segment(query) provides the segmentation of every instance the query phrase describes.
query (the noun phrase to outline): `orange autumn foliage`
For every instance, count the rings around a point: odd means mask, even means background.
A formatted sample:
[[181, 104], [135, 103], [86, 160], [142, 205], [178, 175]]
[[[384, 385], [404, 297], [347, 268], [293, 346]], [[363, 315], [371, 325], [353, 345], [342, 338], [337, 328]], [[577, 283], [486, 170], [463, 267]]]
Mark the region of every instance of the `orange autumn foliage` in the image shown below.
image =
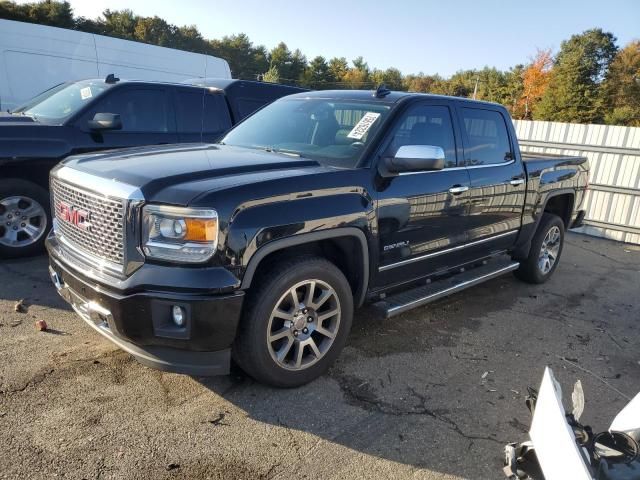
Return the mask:
[[522, 74], [523, 87], [522, 91], [522, 95], [518, 102], [519, 110], [523, 112], [523, 118], [530, 119], [532, 115], [532, 111], [543, 96], [549, 84], [550, 75], [553, 64], [553, 59], [551, 54], [551, 50], [539, 50], [532, 61], [524, 70]]

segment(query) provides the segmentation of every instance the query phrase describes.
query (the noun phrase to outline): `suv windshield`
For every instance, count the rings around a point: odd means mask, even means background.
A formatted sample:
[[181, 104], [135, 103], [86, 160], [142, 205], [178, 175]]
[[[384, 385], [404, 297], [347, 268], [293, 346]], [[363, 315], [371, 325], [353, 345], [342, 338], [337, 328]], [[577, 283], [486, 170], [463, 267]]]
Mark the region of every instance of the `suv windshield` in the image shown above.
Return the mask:
[[272, 151], [315, 159], [324, 164], [347, 168], [356, 167], [366, 147], [372, 140], [391, 108], [381, 103], [328, 99], [291, 98], [277, 101], [254, 114], [227, 134], [222, 143], [228, 145]]
[[36, 97], [25, 105], [13, 112], [34, 117], [35, 119], [44, 123], [60, 124], [88, 103], [108, 89], [111, 85], [107, 84], [101, 80], [86, 80], [73, 83], [62, 84], [46, 91]]

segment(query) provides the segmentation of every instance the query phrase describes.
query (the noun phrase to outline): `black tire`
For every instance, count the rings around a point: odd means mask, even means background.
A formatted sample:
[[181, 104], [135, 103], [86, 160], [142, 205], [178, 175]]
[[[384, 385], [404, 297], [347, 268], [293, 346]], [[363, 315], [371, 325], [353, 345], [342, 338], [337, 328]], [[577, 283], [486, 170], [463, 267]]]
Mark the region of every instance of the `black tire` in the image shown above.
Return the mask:
[[[323, 258], [307, 256], [287, 260], [254, 280], [254, 291], [250, 292], [246, 301], [243, 315], [232, 351], [234, 360], [246, 373], [258, 381], [272, 386], [288, 388], [300, 386], [309, 382], [322, 375], [337, 358], [347, 339], [353, 316], [353, 298], [350, 286], [344, 275], [335, 265]], [[319, 280], [332, 289], [334, 294], [331, 298], [332, 303], [336, 297], [339, 302], [334, 304], [340, 310], [334, 338], [321, 357], [313, 354], [311, 366], [298, 370], [290, 370], [280, 365], [273, 356], [275, 353], [267, 340], [272, 314], [293, 287], [308, 280]], [[297, 341], [289, 336], [282, 341]], [[302, 351], [311, 354], [307, 348], [302, 347]], [[298, 328], [291, 322], [291, 329]], [[282, 329], [288, 328], [285, 323]], [[323, 308], [319, 306], [318, 313]], [[325, 341], [321, 335], [321, 342]], [[292, 349], [298, 348], [296, 344]]]
[[[42, 219], [44, 226], [34, 242], [23, 246], [13, 246], [7, 245], [8, 241], [8, 236], [4, 245], [1, 237], [0, 240], [0, 258], [15, 258], [35, 255], [44, 252], [44, 242], [52, 224], [51, 218], [49, 194], [44, 188], [32, 182], [19, 179], [5, 179], [0, 181], [0, 216], [4, 222], [0, 226], [0, 237], [7, 235], [7, 229], [12, 227], [6, 224], [9, 220], [6, 215], [6, 209], [3, 205], [3, 201], [13, 197], [23, 197], [27, 199], [31, 202], [36, 202], [44, 211], [44, 216]], [[29, 202], [24, 202], [25, 209]]]
[[[541, 284], [547, 281], [551, 277], [558, 265], [563, 248], [565, 233], [565, 227], [561, 218], [556, 215], [544, 212], [540, 222], [532, 240], [529, 255], [524, 261], [521, 261], [520, 266], [514, 273], [517, 278], [528, 283], [537, 284]], [[556, 229], [559, 233], [559, 244], [557, 254], [553, 263], [548, 271], [544, 272], [540, 264], [541, 254], [546, 236]]]

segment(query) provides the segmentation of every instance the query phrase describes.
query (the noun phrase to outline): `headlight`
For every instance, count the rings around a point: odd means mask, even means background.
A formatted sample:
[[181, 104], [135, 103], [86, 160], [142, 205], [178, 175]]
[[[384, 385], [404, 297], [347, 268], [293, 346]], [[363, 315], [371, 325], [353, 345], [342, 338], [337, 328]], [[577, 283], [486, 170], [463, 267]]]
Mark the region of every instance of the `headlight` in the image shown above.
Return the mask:
[[208, 209], [188, 208], [165, 206], [148, 205], [143, 208], [143, 231], [142, 248], [147, 257], [157, 259], [188, 263], [198, 263], [206, 261], [212, 257], [217, 247], [218, 233], [218, 216], [215, 210]]

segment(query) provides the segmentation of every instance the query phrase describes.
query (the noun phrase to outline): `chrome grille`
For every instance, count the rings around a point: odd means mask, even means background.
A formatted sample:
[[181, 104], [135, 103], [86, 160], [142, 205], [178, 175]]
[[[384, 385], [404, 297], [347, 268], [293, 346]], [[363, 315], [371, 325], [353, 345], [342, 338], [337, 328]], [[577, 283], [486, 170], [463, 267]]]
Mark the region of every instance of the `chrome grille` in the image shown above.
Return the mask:
[[[93, 193], [63, 182], [56, 178], [51, 177], [52, 206], [56, 220], [56, 234], [61, 234], [66, 241], [83, 252], [119, 265], [124, 265], [124, 225], [126, 204], [126, 200], [109, 198], [97, 193]], [[61, 207], [62, 203], [77, 210], [84, 210], [90, 215], [88, 220], [91, 225], [89, 229], [83, 229], [62, 218]]]

